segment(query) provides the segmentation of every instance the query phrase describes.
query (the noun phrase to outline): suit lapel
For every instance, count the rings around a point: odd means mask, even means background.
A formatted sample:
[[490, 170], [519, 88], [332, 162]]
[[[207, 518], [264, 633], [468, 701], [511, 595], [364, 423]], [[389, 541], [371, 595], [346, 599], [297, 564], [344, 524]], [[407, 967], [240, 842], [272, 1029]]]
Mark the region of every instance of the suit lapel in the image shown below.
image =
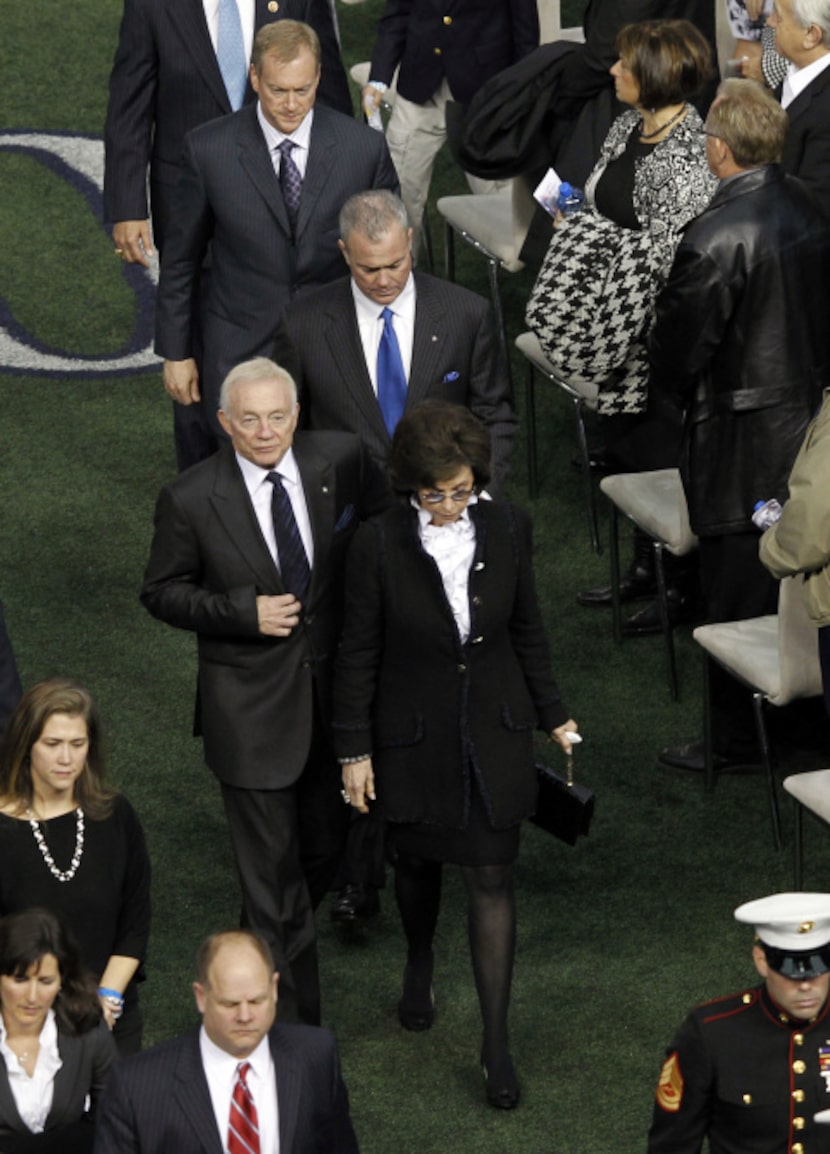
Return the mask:
[[213, 490], [209, 496], [211, 504], [231, 540], [249, 565], [259, 585], [263, 590], [283, 592], [280, 575], [263, 537], [245, 484], [231, 447], [224, 447], [217, 456], [217, 468]]
[[167, 12], [171, 21], [179, 30], [183, 44], [192, 57], [203, 77], [206, 84], [226, 113], [231, 113], [231, 107], [218, 64], [205, 17], [203, 0], [178, 0], [167, 6]]
[[430, 391], [430, 387], [440, 371], [446, 334], [445, 321], [430, 295], [429, 290], [416, 274], [415, 278], [416, 292], [416, 305], [412, 360], [405, 409], [410, 410], [426, 398]]
[[238, 155], [241, 166], [264, 200], [286, 236], [291, 237], [291, 229], [284, 200], [268, 149], [256, 115], [257, 103], [255, 102], [244, 108], [239, 115]]
[[309, 599], [312, 604], [320, 583], [324, 579], [328, 568], [328, 559], [332, 543], [336, 498], [334, 471], [332, 465], [314, 449], [313, 443], [308, 440], [308, 434], [298, 433], [295, 437], [293, 448], [301, 478], [312, 531], [314, 554]]
[[278, 1027], [271, 1030], [269, 1039], [276, 1080], [278, 1104], [280, 1151], [290, 1151], [296, 1149], [296, 1138], [302, 1083], [296, 1064], [283, 1044]]
[[8, 1075], [4, 1059], [0, 1055], [0, 1122], [3, 1128], [9, 1128], [15, 1132], [28, 1133], [27, 1129], [20, 1116], [10, 1087]]
[[813, 99], [821, 95], [830, 82], [830, 67], [824, 69], [790, 104], [786, 109], [791, 125], [810, 109]]
[[328, 326], [325, 336], [343, 388], [348, 390], [366, 422], [385, 444], [390, 440], [371, 381], [360, 336], [350, 278], [338, 286], [338, 295], [327, 311]]
[[[199, 1030], [194, 1030], [182, 1039], [182, 1049], [174, 1075], [173, 1095], [186, 1119], [192, 1127], [205, 1154], [222, 1154], [224, 1147], [224, 1136], [219, 1135], [207, 1081], [204, 1073], [199, 1046]], [[181, 1149], [192, 1150], [192, 1144], [183, 1140]]]
[[307, 227], [313, 223], [315, 227], [319, 227], [319, 219], [315, 215], [316, 206], [320, 197], [329, 184], [334, 169], [337, 156], [337, 141], [335, 127], [330, 118], [328, 111], [320, 105], [315, 105], [314, 114], [310, 136], [308, 160], [304, 177], [296, 230], [297, 238], [301, 237]]

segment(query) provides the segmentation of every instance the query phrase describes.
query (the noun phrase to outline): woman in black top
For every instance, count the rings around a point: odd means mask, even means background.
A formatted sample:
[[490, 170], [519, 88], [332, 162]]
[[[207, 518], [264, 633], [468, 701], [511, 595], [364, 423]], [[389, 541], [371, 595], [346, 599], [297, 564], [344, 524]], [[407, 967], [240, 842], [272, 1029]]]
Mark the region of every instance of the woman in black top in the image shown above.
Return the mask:
[[84, 962], [97, 979], [104, 1014], [122, 1054], [140, 1050], [142, 1026], [136, 987], [147, 944], [150, 921], [150, 865], [141, 824], [129, 801], [105, 785], [99, 714], [88, 691], [68, 679], [52, 679], [26, 691], [9, 723], [0, 764], [0, 915], [39, 905], [58, 914], [77, 938]]

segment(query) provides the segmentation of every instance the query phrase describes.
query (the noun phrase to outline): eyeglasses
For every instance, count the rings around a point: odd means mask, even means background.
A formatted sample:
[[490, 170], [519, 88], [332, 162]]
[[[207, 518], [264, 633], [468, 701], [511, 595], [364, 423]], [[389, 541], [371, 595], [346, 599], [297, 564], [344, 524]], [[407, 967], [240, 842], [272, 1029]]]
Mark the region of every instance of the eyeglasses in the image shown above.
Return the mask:
[[423, 504], [438, 506], [448, 499], [458, 504], [465, 502], [472, 496], [475, 491], [474, 487], [466, 489], [457, 489], [450, 493], [430, 492], [419, 494], [419, 501]]

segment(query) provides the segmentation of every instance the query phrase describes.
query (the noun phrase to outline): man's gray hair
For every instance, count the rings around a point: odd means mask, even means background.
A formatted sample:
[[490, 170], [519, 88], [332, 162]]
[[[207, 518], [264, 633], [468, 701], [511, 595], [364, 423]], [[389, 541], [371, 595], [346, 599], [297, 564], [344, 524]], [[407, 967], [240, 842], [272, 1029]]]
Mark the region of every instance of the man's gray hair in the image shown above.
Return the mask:
[[340, 237], [346, 244], [351, 233], [357, 231], [374, 243], [380, 241], [396, 223], [405, 230], [409, 227], [406, 208], [402, 200], [389, 190], [370, 190], [353, 195], [346, 201], [341, 210], [339, 220]]
[[772, 94], [753, 80], [736, 78], [729, 78], [721, 83], [706, 119], [706, 130], [723, 141], [729, 148], [736, 165], [744, 169], [780, 162], [789, 122], [787, 114]]
[[271, 380], [281, 381], [289, 386], [293, 409], [296, 405], [298, 399], [296, 383], [290, 373], [267, 357], [255, 357], [236, 366], [226, 376], [221, 386], [219, 402], [220, 409], [227, 413], [232, 402], [232, 392], [237, 384]]
[[830, 50], [830, 0], [792, 0], [792, 8], [793, 14], [798, 23], [806, 29], [811, 25], [815, 25], [821, 30], [824, 49]]

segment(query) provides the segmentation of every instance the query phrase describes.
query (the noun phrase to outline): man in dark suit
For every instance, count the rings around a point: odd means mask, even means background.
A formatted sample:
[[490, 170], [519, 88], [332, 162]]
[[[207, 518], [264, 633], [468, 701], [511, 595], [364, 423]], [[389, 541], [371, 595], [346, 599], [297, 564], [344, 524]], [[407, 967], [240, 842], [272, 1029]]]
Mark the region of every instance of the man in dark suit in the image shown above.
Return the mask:
[[[452, 100], [466, 106], [483, 83], [536, 48], [539, 42], [539, 20], [536, 0], [492, 0], [487, 4], [474, 0], [386, 0], [370, 67], [370, 79], [362, 94], [366, 111], [376, 108], [398, 69], [397, 92], [387, 132], [390, 150], [400, 181], [411, 224], [418, 234], [428, 193], [435, 158], [446, 137], [446, 105]], [[490, 184], [468, 175], [472, 191], [489, 191]]]
[[349, 199], [340, 214], [340, 246], [352, 275], [296, 298], [287, 309], [277, 333], [274, 358], [294, 375], [301, 393], [304, 428], [339, 429], [359, 434], [377, 467], [384, 469], [391, 442], [392, 422], [387, 423], [379, 397], [378, 358], [385, 328], [381, 310], [390, 309], [402, 357], [406, 388], [400, 415], [430, 396], [465, 405], [487, 426], [493, 444], [494, 490], [499, 492], [506, 478], [516, 425], [506, 373], [499, 352], [490, 307], [484, 299], [457, 285], [412, 270], [412, 233], [403, 202], [391, 192], [363, 192]]
[[823, 214], [830, 219], [830, 0], [777, 0], [767, 23], [775, 29], [775, 47], [779, 54], [791, 62], [779, 97], [790, 118], [781, 164], [784, 171], [796, 176], [806, 184]]
[[[292, 20], [263, 27], [255, 38], [250, 77], [259, 102], [189, 133], [162, 263], [157, 302], [156, 351], [165, 358], [163, 374], [166, 391], [180, 404], [189, 405], [204, 395], [206, 414], [219, 438], [224, 435], [215, 418], [219, 385], [232, 366], [247, 358], [270, 352], [278, 319], [289, 299], [299, 290], [335, 279], [343, 268], [337, 246], [339, 209], [349, 196], [370, 187], [397, 189], [397, 180], [382, 134], [314, 103], [320, 76], [320, 42], [311, 28]], [[209, 250], [212, 269], [200, 311], [194, 306], [194, 281]], [[203, 348], [201, 381], [194, 354], [194, 334], [199, 326]]]
[[21, 696], [22, 689], [10, 638], [6, 627], [2, 602], [0, 602], [0, 740], [5, 730], [9, 720], [15, 709]]
[[362, 447], [356, 437], [342, 433], [295, 433], [299, 413], [293, 379], [272, 362], [258, 357], [235, 368], [223, 384], [219, 418], [232, 443], [162, 488], [157, 505], [154, 537], [141, 595], [144, 606], [163, 622], [197, 632], [199, 669], [195, 731], [203, 736], [205, 760], [220, 782], [242, 889], [243, 924], [262, 933], [271, 945], [282, 977], [283, 1017], [316, 1023], [320, 1016], [313, 910], [330, 885], [339, 860], [348, 816], [339, 794], [339, 771], [327, 740], [331, 660], [340, 625], [344, 553], [366, 502]]
[[101, 1097], [96, 1118], [95, 1154], [135, 1154], [138, 1150], [163, 1154], [179, 1150], [194, 1154], [218, 1154], [222, 1151], [265, 1153], [279, 1149], [282, 1154], [357, 1154], [358, 1148], [333, 1038], [327, 1030], [305, 1026], [276, 1024], [278, 978], [268, 946], [259, 936], [239, 931], [211, 935], [199, 950], [194, 992], [203, 1026], [115, 1065]]
[[[105, 133], [104, 218], [113, 225], [113, 239], [124, 260], [146, 265], [152, 246], [148, 217], [152, 209], [153, 240], [159, 249], [163, 247], [185, 134], [201, 124], [224, 115], [255, 99], [253, 89], [244, 75], [232, 100], [217, 59], [219, 0], [126, 0], [112, 72]], [[323, 50], [319, 97], [321, 102], [351, 116], [351, 97], [327, 0], [249, 0], [240, 10], [244, 46], [241, 60], [246, 71], [255, 32], [266, 23], [287, 18], [304, 21], [316, 30]], [[149, 206], [147, 195], [148, 165], [150, 189]]]

